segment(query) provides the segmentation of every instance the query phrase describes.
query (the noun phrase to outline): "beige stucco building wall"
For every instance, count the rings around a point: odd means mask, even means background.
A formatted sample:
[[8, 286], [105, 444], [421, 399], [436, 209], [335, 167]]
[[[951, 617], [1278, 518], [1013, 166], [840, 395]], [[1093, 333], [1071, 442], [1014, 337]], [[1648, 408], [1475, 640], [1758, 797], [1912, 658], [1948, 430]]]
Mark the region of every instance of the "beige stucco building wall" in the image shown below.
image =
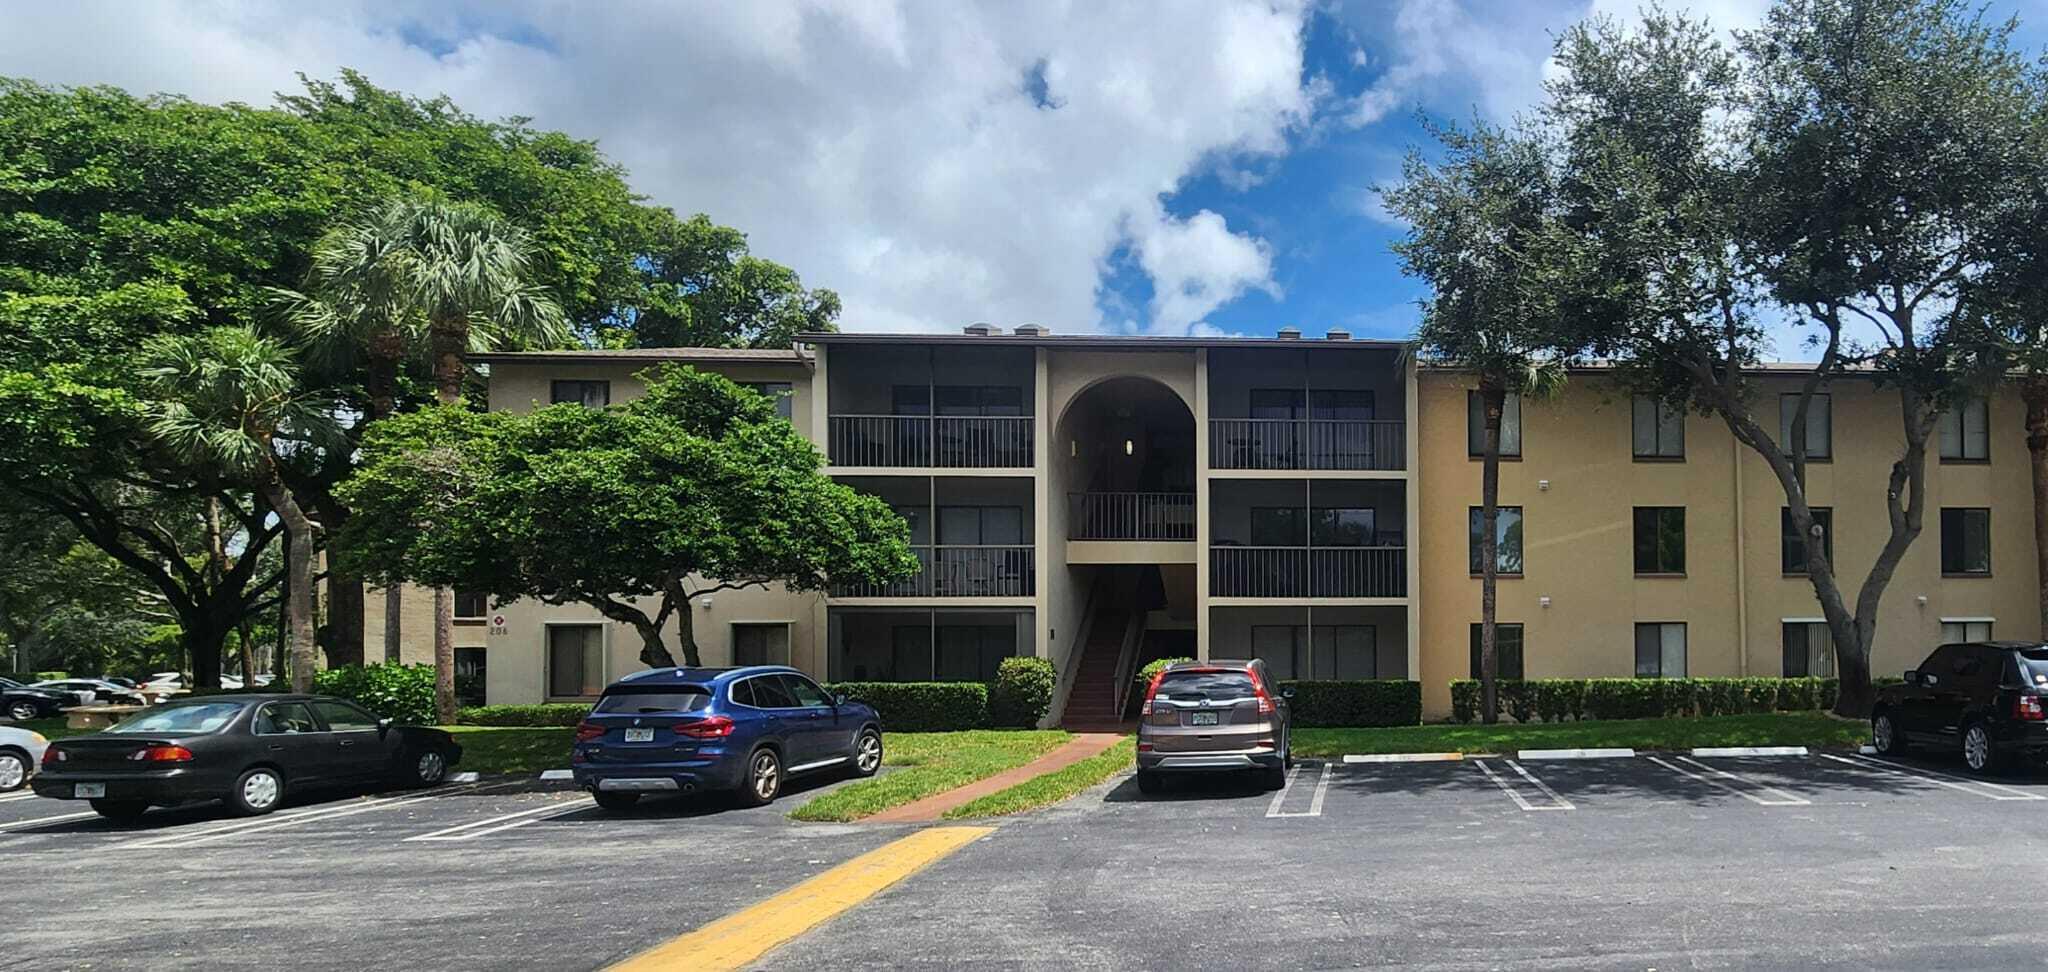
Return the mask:
[[[1526, 677], [1632, 676], [1635, 623], [1685, 622], [1688, 674], [1695, 676], [1780, 675], [1782, 667], [1781, 623], [1821, 616], [1808, 578], [1782, 573], [1780, 535], [1781, 487], [1763, 460], [1734, 441], [1718, 417], [1688, 416], [1683, 461], [1637, 461], [1631, 453], [1631, 399], [1598, 375], [1581, 375], [1554, 401], [1524, 402], [1522, 458], [1501, 465], [1500, 503], [1524, 508], [1525, 573], [1499, 582], [1498, 619], [1524, 625]], [[2020, 403], [2008, 387], [1990, 399], [1991, 459], [1981, 463], [1945, 463], [1929, 456], [1930, 501], [1926, 527], [1900, 566], [1882, 602], [1872, 668], [1881, 675], [1911, 667], [1939, 640], [1942, 618], [1994, 618], [1997, 637], [2039, 637], [2035, 567], [2030, 543], [2031, 503]], [[1468, 571], [1468, 510], [1480, 503], [1480, 461], [1468, 455], [1466, 436], [1468, 375], [1434, 372], [1420, 377], [1420, 485], [1421, 649], [1426, 717], [1448, 713], [1448, 681], [1469, 675], [1469, 626], [1479, 620], [1480, 580]], [[1834, 459], [1808, 467], [1809, 503], [1834, 509], [1834, 557], [1851, 597], [1886, 539], [1885, 487], [1900, 435], [1897, 397], [1858, 379], [1832, 386]], [[1633, 508], [1675, 505], [1686, 509], [1686, 574], [1638, 577], [1633, 570]], [[1991, 507], [1993, 572], [1987, 577], [1943, 577], [1940, 571], [1940, 507]], [[1797, 390], [1790, 379], [1765, 381], [1759, 420], [1776, 430], [1778, 392]]]

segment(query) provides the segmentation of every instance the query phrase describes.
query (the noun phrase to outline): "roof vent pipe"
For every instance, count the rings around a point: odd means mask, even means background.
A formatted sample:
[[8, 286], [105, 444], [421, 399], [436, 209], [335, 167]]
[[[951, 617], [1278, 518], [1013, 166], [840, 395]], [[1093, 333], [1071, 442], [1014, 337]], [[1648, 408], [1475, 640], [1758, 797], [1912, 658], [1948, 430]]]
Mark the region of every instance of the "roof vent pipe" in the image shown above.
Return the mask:
[[1326, 339], [1332, 341], [1351, 341], [1352, 335], [1349, 330], [1341, 328], [1331, 328], [1326, 333]]
[[1014, 329], [1015, 335], [1034, 337], [1050, 334], [1050, 329], [1038, 323], [1025, 323], [1017, 325]]
[[1299, 328], [1288, 326], [1279, 329], [1276, 336], [1281, 340], [1299, 340], [1302, 333]]
[[977, 336], [989, 336], [1001, 333], [999, 327], [986, 322], [975, 322], [964, 327], [963, 332], [968, 335]]

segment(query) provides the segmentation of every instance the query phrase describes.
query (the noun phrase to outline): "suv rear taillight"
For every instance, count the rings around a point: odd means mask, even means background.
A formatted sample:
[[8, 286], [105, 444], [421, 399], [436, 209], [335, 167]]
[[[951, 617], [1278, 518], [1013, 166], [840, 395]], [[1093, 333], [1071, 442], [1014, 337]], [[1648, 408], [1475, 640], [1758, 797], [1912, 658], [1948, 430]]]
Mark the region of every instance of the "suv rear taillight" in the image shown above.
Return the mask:
[[1277, 710], [1275, 703], [1259, 679], [1254, 678], [1253, 683], [1255, 695], [1258, 705], [1258, 713], [1262, 716], [1275, 714]]
[[588, 722], [583, 722], [576, 727], [575, 736], [575, 741], [580, 743], [595, 741], [604, 737], [607, 732], [606, 727]]
[[184, 747], [168, 744], [159, 744], [149, 746], [132, 754], [129, 759], [133, 761], [157, 763], [171, 762], [175, 763], [190, 762], [195, 758], [193, 752]]
[[45, 770], [54, 768], [57, 764], [67, 761], [69, 758], [67, 753], [53, 746], [47, 749], [43, 756], [42, 765]]
[[714, 715], [697, 721], [678, 724], [672, 730], [679, 736], [696, 739], [721, 739], [731, 736], [735, 730], [735, 724], [731, 718], [721, 715]]
[[2042, 697], [2037, 695], [2020, 695], [2015, 697], [2014, 712], [2014, 718], [2020, 721], [2048, 721], [2048, 709], [2044, 709]]
[[1153, 678], [1149, 683], [1141, 709], [1141, 717], [1151, 717], [1154, 713], [1154, 701], [1165, 672], [1163, 668], [1153, 676]]

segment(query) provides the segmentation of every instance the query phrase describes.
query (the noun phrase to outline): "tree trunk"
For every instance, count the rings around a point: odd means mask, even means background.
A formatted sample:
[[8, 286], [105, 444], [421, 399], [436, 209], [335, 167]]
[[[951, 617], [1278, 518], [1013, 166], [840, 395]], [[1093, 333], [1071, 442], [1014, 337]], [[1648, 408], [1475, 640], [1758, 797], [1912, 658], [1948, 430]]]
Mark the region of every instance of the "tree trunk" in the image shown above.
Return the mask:
[[[368, 401], [365, 422], [372, 423], [394, 414], [396, 405], [396, 377], [406, 349], [403, 336], [387, 327], [372, 333], [365, 343], [368, 356], [366, 381]], [[334, 574], [330, 580], [330, 615], [334, 642], [340, 654], [346, 655], [353, 645], [355, 662], [368, 663], [367, 634], [363, 620], [366, 604], [366, 592], [361, 579]], [[398, 663], [400, 659], [400, 589], [395, 585], [386, 590], [382, 658], [388, 664]], [[336, 504], [335, 509], [323, 512], [333, 530], [348, 514]], [[344, 627], [343, 618], [352, 619], [352, 627]]]
[[[446, 406], [460, 401], [466, 371], [465, 356], [468, 341], [467, 321], [458, 317], [433, 321], [430, 326], [434, 373], [438, 400]], [[446, 587], [436, 587], [433, 596], [433, 639], [436, 674], [435, 682], [436, 710], [442, 724], [453, 725], [457, 712], [454, 684], [453, 611], [453, 590]]]
[[[365, 588], [362, 579], [331, 572], [328, 579], [328, 613], [326, 654], [329, 668], [367, 663], [364, 624]], [[335, 527], [329, 514], [323, 513], [323, 526]]]
[[398, 664], [401, 660], [401, 613], [403, 606], [402, 584], [393, 583], [383, 590], [384, 604], [384, 620], [383, 627], [384, 659], [387, 664]]
[[635, 623], [635, 627], [643, 639], [643, 644], [640, 656], [641, 662], [650, 668], [665, 668], [676, 667], [676, 662], [664, 643], [659, 625], [649, 622]]
[[2036, 543], [2037, 575], [2041, 628], [2039, 635], [2048, 638], [2048, 375], [2035, 375], [2022, 384], [2022, 395], [2026, 408], [2025, 423], [2030, 461], [2033, 496], [2034, 530]]
[[225, 640], [229, 629], [227, 625], [216, 623], [216, 619], [181, 617], [182, 636], [181, 643], [190, 660], [192, 675], [192, 687], [196, 689], [219, 689]]
[[[694, 637], [693, 605], [690, 598], [684, 596], [676, 611], [678, 622], [679, 644], [683, 653], [685, 665], [689, 667], [700, 667], [702, 663], [700, 652]], [[651, 667], [669, 667], [675, 664], [673, 658], [664, 650], [662, 656], [664, 660], [658, 663], [643, 658]]]
[[314, 611], [312, 569], [314, 549], [313, 523], [273, 471], [264, 484], [264, 492], [286, 529], [287, 592], [284, 599], [287, 650], [291, 664], [290, 683], [294, 692], [303, 693], [310, 692], [318, 658], [313, 619]]
[[1484, 426], [1482, 468], [1482, 512], [1480, 550], [1482, 587], [1481, 622], [1481, 715], [1483, 723], [1492, 724], [1498, 721], [1497, 594], [1498, 566], [1498, 496], [1501, 423], [1504, 411], [1505, 389], [1499, 383], [1482, 379], [1480, 390]]

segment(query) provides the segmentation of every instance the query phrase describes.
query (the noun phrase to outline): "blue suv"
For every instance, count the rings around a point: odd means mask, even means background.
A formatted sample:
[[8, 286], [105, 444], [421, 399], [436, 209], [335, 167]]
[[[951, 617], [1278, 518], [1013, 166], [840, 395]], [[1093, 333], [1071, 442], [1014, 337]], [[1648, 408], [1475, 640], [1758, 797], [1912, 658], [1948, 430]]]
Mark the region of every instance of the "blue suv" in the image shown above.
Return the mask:
[[801, 671], [780, 665], [735, 668], [667, 668], [634, 673], [607, 688], [577, 729], [571, 760], [575, 782], [607, 810], [627, 810], [647, 793], [686, 793], [706, 790], [735, 792], [744, 804], [755, 806], [774, 801], [788, 776], [835, 769], [869, 777], [878, 771], [883, 755], [880, 721], [874, 708], [830, 694]]

